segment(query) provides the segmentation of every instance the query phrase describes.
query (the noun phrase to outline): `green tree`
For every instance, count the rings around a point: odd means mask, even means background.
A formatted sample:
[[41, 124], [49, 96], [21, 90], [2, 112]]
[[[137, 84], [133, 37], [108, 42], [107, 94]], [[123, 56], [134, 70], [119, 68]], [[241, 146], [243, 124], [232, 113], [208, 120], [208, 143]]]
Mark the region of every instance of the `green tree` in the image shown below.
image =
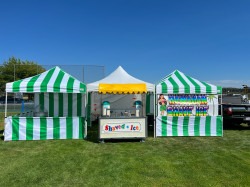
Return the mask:
[[5, 92], [5, 87], [6, 83], [11, 82], [22, 79], [39, 74], [45, 71], [45, 69], [40, 65], [39, 65], [35, 62], [26, 60], [26, 61], [21, 60], [14, 57], [10, 57], [8, 61], [3, 62], [3, 63], [0, 67], [0, 92]]

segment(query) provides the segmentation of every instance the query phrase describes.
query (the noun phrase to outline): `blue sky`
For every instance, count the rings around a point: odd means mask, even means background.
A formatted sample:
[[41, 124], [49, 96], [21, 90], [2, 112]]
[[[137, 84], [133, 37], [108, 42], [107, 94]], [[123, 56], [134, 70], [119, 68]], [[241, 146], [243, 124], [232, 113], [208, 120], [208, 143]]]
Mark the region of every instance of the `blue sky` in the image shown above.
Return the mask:
[[182, 0], [87, 0], [0, 0], [0, 63], [6, 61], [9, 57], [14, 56], [23, 60], [33, 60], [43, 65], [56, 64], [66, 64], [105, 65], [106, 76], [120, 65], [129, 73], [136, 77], [146, 81], [154, 83], [173, 71], [177, 69], [188, 75], [203, 81], [207, 81], [216, 85], [240, 87], [244, 84], [250, 85], [250, 0], [211, 0], [207, 1], [193, 0], [188, 1]]

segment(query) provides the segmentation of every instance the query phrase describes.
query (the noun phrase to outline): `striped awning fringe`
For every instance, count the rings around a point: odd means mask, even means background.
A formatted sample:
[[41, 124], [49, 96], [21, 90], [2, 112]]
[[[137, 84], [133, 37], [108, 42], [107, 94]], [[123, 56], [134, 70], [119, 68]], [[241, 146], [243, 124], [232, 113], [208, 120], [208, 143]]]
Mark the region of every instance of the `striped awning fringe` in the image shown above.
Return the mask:
[[112, 84], [100, 83], [99, 86], [99, 93], [108, 94], [138, 94], [147, 93], [147, 87], [145, 83], [129, 84]]

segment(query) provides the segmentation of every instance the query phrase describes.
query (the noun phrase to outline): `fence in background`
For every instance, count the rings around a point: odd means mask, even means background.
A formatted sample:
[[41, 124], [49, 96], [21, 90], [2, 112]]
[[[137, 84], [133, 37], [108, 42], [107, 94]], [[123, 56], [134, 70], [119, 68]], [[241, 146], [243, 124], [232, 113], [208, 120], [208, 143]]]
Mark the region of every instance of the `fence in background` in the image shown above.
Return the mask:
[[[101, 79], [104, 78], [105, 74], [105, 68], [104, 66], [94, 65], [38, 65], [37, 68], [34, 68], [34, 75], [40, 73], [39, 68], [39, 66], [41, 66], [46, 70], [50, 69], [56, 66], [60, 67], [60, 68], [74, 77], [80, 81], [87, 84], [88, 83], [96, 81]], [[27, 94], [24, 95], [16, 93], [18, 94], [8, 94], [8, 112], [20, 112], [22, 108], [23, 106], [26, 110], [28, 110], [33, 107], [33, 98], [29, 96], [29, 100], [25, 99], [24, 107], [21, 103], [18, 99], [15, 98], [25, 97], [27, 98]], [[25, 76], [27, 68], [28, 70], [30, 65], [13, 65], [13, 68], [10, 69], [8, 75], [8, 82], [16, 81], [20, 75], [25, 77], [29, 77], [30, 76]], [[0, 112], [4, 112], [5, 95], [5, 91], [0, 91]], [[0, 85], [5, 87], [6, 81], [7, 80], [1, 80], [0, 78]]]

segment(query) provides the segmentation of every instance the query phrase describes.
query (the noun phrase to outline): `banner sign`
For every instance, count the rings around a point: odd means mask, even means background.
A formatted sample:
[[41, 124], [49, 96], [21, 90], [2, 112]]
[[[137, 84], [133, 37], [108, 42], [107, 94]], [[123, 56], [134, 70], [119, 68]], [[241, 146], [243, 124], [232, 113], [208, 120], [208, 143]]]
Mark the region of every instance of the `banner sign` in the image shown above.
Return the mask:
[[99, 127], [99, 135], [100, 139], [127, 138], [146, 138], [146, 133], [147, 135], [146, 128], [146, 118], [100, 118]]
[[125, 132], [140, 131], [141, 129], [141, 124], [138, 122], [129, 122], [125, 123], [107, 123], [107, 124], [103, 126], [103, 130], [104, 134], [106, 132]]
[[164, 95], [166, 94], [162, 94], [158, 95], [158, 103], [157, 108], [158, 112], [158, 116], [217, 116], [218, 114], [218, 97], [217, 95], [195, 94], [172, 94]]

